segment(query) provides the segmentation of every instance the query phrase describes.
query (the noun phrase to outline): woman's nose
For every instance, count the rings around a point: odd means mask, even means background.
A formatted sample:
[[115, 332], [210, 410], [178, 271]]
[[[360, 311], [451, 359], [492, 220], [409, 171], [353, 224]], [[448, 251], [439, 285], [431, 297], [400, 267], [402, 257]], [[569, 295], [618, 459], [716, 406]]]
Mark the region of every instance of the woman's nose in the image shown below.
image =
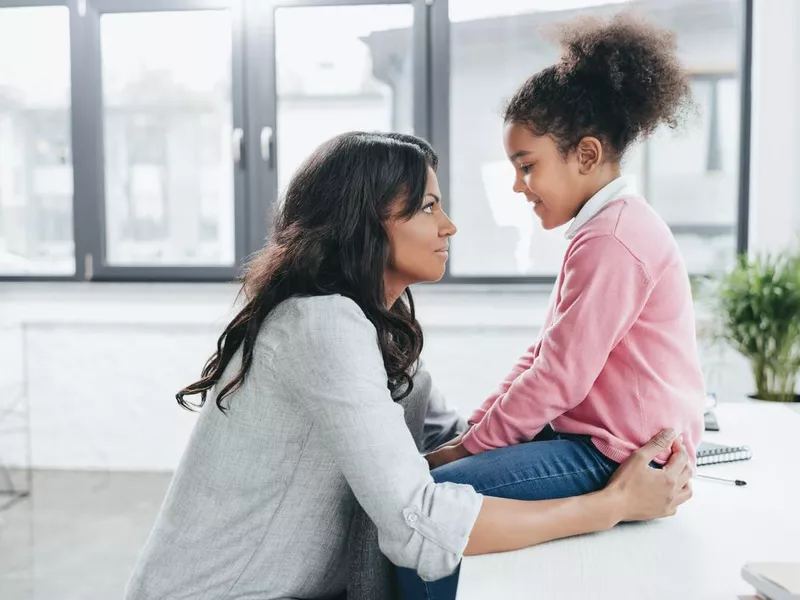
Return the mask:
[[449, 216], [442, 212], [444, 219], [444, 223], [440, 227], [440, 236], [445, 237], [450, 237], [456, 234], [458, 230], [456, 226], [450, 218]]

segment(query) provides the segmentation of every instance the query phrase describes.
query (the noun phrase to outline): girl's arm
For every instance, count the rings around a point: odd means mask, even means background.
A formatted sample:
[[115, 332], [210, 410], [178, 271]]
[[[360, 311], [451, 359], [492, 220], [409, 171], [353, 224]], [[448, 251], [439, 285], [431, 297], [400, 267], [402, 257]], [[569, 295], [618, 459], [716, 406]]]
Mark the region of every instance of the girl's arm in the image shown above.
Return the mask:
[[584, 400], [605, 365], [610, 353], [623, 338], [640, 315], [652, 291], [653, 285], [642, 265], [614, 235], [604, 235], [577, 242], [566, 259], [560, 299], [553, 324], [543, 333], [538, 354], [528, 369], [518, 376], [505, 393], [497, 399], [479, 423], [472, 427], [462, 440], [463, 450], [473, 454], [530, 440], [547, 424]]
[[[539, 339], [534, 345], [530, 346], [527, 350], [518, 360], [509, 374], [503, 380], [498, 389], [494, 392], [483, 402], [479, 408], [475, 410], [468, 420], [469, 427], [480, 422], [491, 407], [498, 399], [504, 396], [517, 378], [531, 367], [540, 347], [541, 341], [541, 334]], [[549, 324], [556, 309], [555, 305], [558, 297], [559, 282], [558, 278], [551, 292], [545, 317], [544, 323]]]
[[470, 426], [474, 425], [480, 422], [495, 402], [507, 392], [517, 377], [530, 368], [533, 363], [536, 349], [538, 343], [530, 347], [520, 358], [515, 365], [512, 370], [504, 379], [501, 383], [498, 389], [494, 392], [483, 402], [479, 408], [474, 411], [467, 421]]

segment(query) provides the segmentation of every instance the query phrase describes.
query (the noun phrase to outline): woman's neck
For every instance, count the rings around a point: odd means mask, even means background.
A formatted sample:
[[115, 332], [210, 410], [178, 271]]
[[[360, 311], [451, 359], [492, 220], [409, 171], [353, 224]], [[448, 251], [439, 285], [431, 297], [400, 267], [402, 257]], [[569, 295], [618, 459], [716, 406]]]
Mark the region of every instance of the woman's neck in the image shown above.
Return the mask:
[[384, 286], [386, 298], [387, 308], [391, 309], [391, 308], [402, 295], [405, 291], [408, 285], [395, 281], [388, 273], [384, 278]]

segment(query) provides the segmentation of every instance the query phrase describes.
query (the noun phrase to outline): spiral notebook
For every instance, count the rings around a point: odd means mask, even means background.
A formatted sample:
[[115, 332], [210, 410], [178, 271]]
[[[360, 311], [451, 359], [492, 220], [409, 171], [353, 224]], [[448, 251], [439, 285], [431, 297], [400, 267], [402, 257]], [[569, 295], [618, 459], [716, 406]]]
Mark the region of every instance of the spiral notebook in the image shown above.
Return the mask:
[[747, 460], [752, 458], [752, 452], [748, 446], [732, 446], [702, 441], [697, 450], [697, 466], [721, 463]]

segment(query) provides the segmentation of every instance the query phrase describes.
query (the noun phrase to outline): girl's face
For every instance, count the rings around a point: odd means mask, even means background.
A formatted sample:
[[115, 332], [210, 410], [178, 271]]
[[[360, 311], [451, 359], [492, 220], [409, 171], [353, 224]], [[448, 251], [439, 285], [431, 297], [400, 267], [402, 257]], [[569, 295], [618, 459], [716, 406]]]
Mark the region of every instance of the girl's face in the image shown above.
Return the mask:
[[413, 283], [438, 281], [444, 275], [448, 252], [449, 238], [455, 234], [457, 229], [441, 207], [441, 194], [436, 173], [428, 167], [426, 188], [420, 209], [409, 219], [391, 218], [385, 223], [390, 243], [390, 266], [386, 269], [387, 290], [391, 289], [398, 293]]
[[582, 206], [594, 192], [589, 193], [588, 188], [593, 178], [587, 176], [593, 171], [591, 159], [588, 163], [581, 147], [583, 140], [577, 149], [569, 154], [566, 158], [560, 153], [554, 140], [550, 135], [540, 136], [535, 135], [523, 125], [508, 122], [504, 129], [504, 144], [507, 155], [514, 166], [516, 175], [513, 187], [515, 192], [524, 194], [526, 198], [533, 206], [533, 210], [540, 219], [545, 230], [549, 230], [564, 225], [574, 218]]

